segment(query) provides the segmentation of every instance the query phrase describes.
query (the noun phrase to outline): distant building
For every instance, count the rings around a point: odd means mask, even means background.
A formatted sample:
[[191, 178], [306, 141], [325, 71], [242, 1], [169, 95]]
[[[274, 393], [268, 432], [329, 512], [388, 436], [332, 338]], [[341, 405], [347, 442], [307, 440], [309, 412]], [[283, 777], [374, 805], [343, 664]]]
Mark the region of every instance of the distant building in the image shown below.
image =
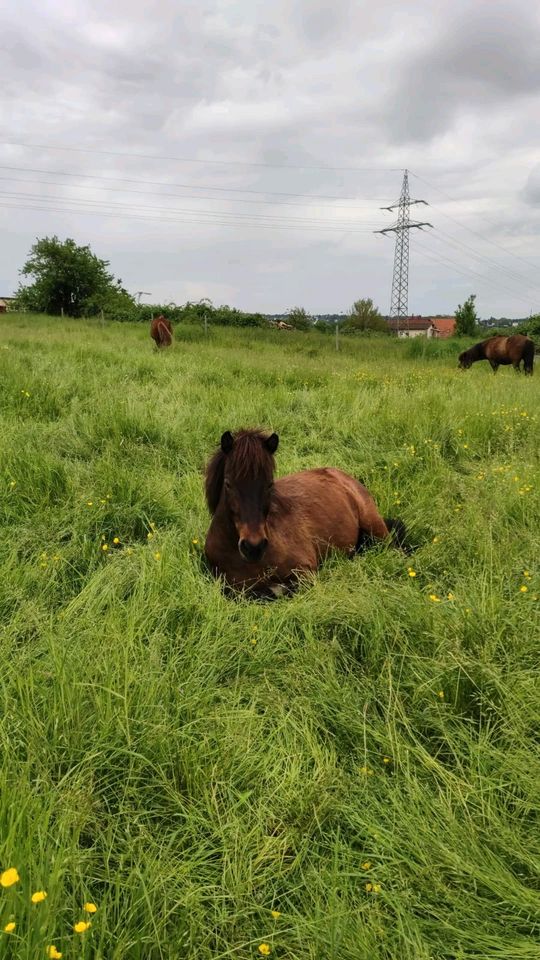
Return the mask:
[[444, 339], [453, 335], [455, 331], [455, 317], [432, 317], [412, 316], [412, 317], [388, 321], [391, 331], [401, 338], [424, 336], [428, 338], [437, 338]]
[[1, 297], [0, 300], [0, 313], [6, 313], [9, 308], [10, 303], [12, 298], [5, 297]]
[[442, 339], [449, 338], [455, 334], [456, 326], [456, 319], [453, 317], [435, 317], [431, 318], [436, 331], [435, 336]]
[[435, 328], [431, 319], [417, 316], [398, 320], [392, 319], [388, 321], [390, 330], [400, 338], [424, 336], [430, 338], [435, 337]]

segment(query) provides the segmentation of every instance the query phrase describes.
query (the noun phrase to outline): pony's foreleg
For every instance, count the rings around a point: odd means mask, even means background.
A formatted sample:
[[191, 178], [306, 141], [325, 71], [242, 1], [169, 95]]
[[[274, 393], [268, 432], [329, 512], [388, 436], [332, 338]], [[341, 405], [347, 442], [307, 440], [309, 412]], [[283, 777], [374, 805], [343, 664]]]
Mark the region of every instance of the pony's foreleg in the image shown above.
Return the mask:
[[371, 545], [378, 540], [382, 541], [388, 539], [390, 535], [390, 530], [385, 521], [380, 515], [375, 513], [371, 516], [363, 520], [360, 524], [355, 548], [355, 552], [360, 552]]

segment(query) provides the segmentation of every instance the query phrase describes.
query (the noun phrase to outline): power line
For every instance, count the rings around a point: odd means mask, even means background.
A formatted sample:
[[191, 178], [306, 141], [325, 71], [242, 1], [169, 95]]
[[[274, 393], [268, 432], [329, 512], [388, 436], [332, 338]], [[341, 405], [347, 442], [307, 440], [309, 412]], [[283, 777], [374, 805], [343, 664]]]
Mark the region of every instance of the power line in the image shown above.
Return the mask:
[[127, 159], [141, 159], [145, 160], [232, 166], [285, 169], [336, 171], [367, 172], [395, 172], [402, 168], [396, 168], [380, 166], [355, 167], [303, 164], [285, 164], [236, 160], [212, 159], [139, 154], [132, 152], [124, 152], [57, 145], [59, 144], [38, 144], [4, 140], [0, 141], [3, 145], [14, 146], [29, 149], [51, 150], [120, 157]]
[[[142, 185], [161, 186], [182, 189], [202, 189], [216, 192], [235, 193], [248, 193], [254, 195], [297, 198], [316, 200], [339, 200], [346, 201], [348, 205], [355, 203], [358, 198], [352, 198], [343, 196], [325, 195], [319, 195], [250, 189], [233, 187], [218, 187], [201, 184], [189, 184], [120, 177], [109, 177], [84, 173], [78, 173], [5, 165], [0, 165], [0, 169], [21, 172], [27, 172], [43, 174], [54, 176], [64, 176], [82, 179], [103, 180], [114, 183], [130, 183]], [[374, 200], [383, 201], [384, 198], [372, 198], [362, 206], [372, 208]], [[271, 201], [248, 201], [250, 202], [269, 202]]]
[[[89, 215], [112, 219], [145, 221], [149, 222], [175, 224], [193, 224], [211, 226], [225, 226], [253, 228], [279, 229], [288, 231], [299, 230], [306, 233], [319, 233], [323, 232], [335, 234], [342, 236], [350, 234], [365, 235], [371, 231], [355, 230], [346, 225], [342, 229], [332, 226], [312, 226], [301, 224], [297, 226], [290, 223], [269, 223], [264, 221], [242, 222], [235, 220], [205, 219], [190, 218], [186, 217], [176, 218], [160, 216], [146, 216], [139, 214], [120, 213], [114, 211], [67, 207], [38, 206], [20, 201], [13, 197], [17, 201], [12, 203], [0, 200], [0, 207], [7, 209], [21, 209], [47, 213]], [[39, 202], [43, 202], [43, 198], [38, 198]], [[50, 202], [55, 202], [53, 197]]]
[[440, 256], [431, 254], [427, 252], [428, 248], [418, 240], [420, 248], [424, 250], [424, 255], [435, 261], [445, 265], [449, 265], [456, 269], [469, 280], [469, 275], [479, 279], [488, 284], [491, 288], [496, 287], [515, 298], [520, 300], [530, 306], [530, 299], [526, 299], [503, 285], [484, 275], [470, 269], [462, 265], [447, 257]]
[[[493, 240], [479, 233], [449, 214], [432, 204], [431, 205], [443, 215], [474, 235], [488, 243], [500, 249], [508, 255], [512, 256], [528, 265], [538, 269], [538, 265], [515, 253]], [[453, 203], [457, 201], [440, 188], [423, 177], [411, 171], [412, 176], [434, 189]], [[494, 221], [489, 221], [485, 216], [481, 215], [488, 223]]]
[[[216, 197], [189, 195], [154, 191], [145, 191], [123, 187], [106, 187], [100, 184], [92, 185], [63, 183], [63, 182], [43, 180], [35, 178], [22, 178], [0, 176], [0, 181], [21, 184], [36, 184], [49, 186], [55, 188], [60, 187], [69, 189], [100, 190], [111, 193], [128, 193], [146, 197], [172, 198], [184, 200], [236, 203], [240, 203], [258, 206], [262, 204], [275, 207], [290, 206], [300, 210], [311, 205], [300, 203], [291, 203], [284, 201], [270, 201], [231, 197]], [[327, 207], [330, 211], [367, 209], [369, 205], [359, 208], [342, 205]], [[368, 209], [372, 209], [371, 203]]]
[[531, 291], [535, 289], [540, 292], [540, 287], [526, 277], [512, 272], [491, 258], [477, 252], [471, 246], [444, 232], [438, 231], [433, 235], [436, 240], [441, 243], [449, 243], [458, 250], [461, 248], [471, 253], [474, 258], [481, 263], [483, 261], [506, 274], [512, 282], [519, 283], [522, 288], [525, 282]]
[[[241, 222], [245, 220], [266, 221], [281, 221], [291, 224], [328, 224], [343, 229], [350, 225], [363, 224], [369, 225], [369, 221], [341, 220], [337, 219], [308, 217], [284, 217], [268, 214], [243, 213], [224, 211], [206, 210], [177, 207], [160, 207], [152, 204], [139, 207], [140, 210], [151, 212], [178, 213], [196, 214], [200, 216], [217, 216], [227, 219], [234, 219]], [[95, 206], [101, 206], [113, 209], [120, 208], [125, 210], [126, 204], [110, 201], [73, 197], [51, 197], [40, 194], [35, 194], [20, 192], [10, 192], [0, 191], [1, 197], [29, 200], [36, 200], [47, 203], [56, 203], [64, 201], [72, 203]], [[130, 206], [130, 210], [134, 208]]]

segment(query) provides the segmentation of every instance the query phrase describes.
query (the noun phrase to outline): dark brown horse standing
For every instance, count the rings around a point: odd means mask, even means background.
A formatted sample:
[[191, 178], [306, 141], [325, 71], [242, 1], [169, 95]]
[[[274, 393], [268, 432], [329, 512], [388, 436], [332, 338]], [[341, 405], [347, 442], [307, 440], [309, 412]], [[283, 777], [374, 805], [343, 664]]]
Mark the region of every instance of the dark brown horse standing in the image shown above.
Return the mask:
[[214, 574], [225, 578], [228, 585], [240, 590], [245, 589], [259, 596], [276, 596], [292, 586], [298, 575], [316, 570], [330, 548], [352, 555], [370, 540], [386, 540], [394, 528], [398, 545], [403, 546], [403, 527], [400, 521], [386, 521], [379, 513], [371, 495], [359, 481], [338, 469], [327, 467], [303, 471], [274, 480], [274, 454], [278, 446], [278, 434], [267, 435], [257, 430], [242, 430], [234, 436], [229, 432], [223, 433], [220, 446], [207, 466], [205, 479], [206, 497], [212, 520], [206, 539], [205, 553]]
[[513, 365], [514, 369], [519, 372], [521, 360], [523, 362], [525, 374], [532, 375], [535, 349], [533, 340], [521, 334], [515, 334], [510, 336], [497, 335], [486, 339], [460, 354], [458, 360], [459, 368], [468, 369], [473, 363], [484, 359], [488, 360], [495, 374], [500, 365]]
[[172, 345], [172, 326], [170, 321], [163, 315], [152, 318], [150, 334], [155, 343], [158, 348]]

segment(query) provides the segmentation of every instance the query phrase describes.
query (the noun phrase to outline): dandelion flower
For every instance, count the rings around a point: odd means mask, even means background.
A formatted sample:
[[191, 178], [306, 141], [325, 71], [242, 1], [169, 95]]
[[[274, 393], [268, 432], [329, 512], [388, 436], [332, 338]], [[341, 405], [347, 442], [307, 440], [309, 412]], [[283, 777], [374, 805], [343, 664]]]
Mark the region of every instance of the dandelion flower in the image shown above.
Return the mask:
[[47, 947], [47, 956], [48, 960], [58, 960], [62, 957], [62, 953], [57, 950], [56, 946], [52, 945]]
[[110, 546], [106, 543], [103, 543], [101, 546], [101, 550], [105, 552], [108, 551], [109, 547]]
[[197, 545], [199, 542], [198, 538], [193, 538], [192, 540], [192, 544], [195, 545]]
[[430, 593], [429, 598], [432, 602], [437, 603], [441, 602], [440, 598], [436, 595], [435, 594], [431, 594]]
[[80, 921], [74, 924], [73, 928], [76, 933], [81, 934], [87, 931], [91, 927], [91, 922], [87, 921]]
[[31, 897], [31, 902], [35, 904], [42, 902], [47, 898], [47, 894], [45, 890], [41, 890], [33, 893]]
[[527, 592], [528, 590], [528, 586], [523, 584], [523, 585], [520, 586], [520, 592], [523, 593]]
[[10, 868], [3, 871], [0, 875], [0, 885], [5, 888], [9, 887], [20, 881], [20, 877], [16, 868]]
[[281, 912], [277, 910], [272, 910], [271, 912], [271, 916], [275, 919], [277, 919], [281, 916]]
[[113, 540], [113, 544], [117, 545], [120, 544], [120, 538], [118, 537], [114, 537]]
[[408, 569], [408, 575], [413, 578], [417, 575], [415, 571], [410, 567]]
[[15, 930], [16, 926], [15, 922], [12, 921], [7, 923], [4, 927], [4, 932], [7, 933], [11, 933]]
[[362, 869], [367, 870], [368, 870], [371, 868], [372, 864], [372, 862], [368, 860], [361, 864]]
[[269, 956], [271, 953], [271, 949], [269, 945], [265, 943], [261, 943], [258, 948], [260, 954], [264, 956]]
[[86, 902], [83, 908], [85, 912], [92, 914], [97, 912], [97, 905], [92, 902]]

